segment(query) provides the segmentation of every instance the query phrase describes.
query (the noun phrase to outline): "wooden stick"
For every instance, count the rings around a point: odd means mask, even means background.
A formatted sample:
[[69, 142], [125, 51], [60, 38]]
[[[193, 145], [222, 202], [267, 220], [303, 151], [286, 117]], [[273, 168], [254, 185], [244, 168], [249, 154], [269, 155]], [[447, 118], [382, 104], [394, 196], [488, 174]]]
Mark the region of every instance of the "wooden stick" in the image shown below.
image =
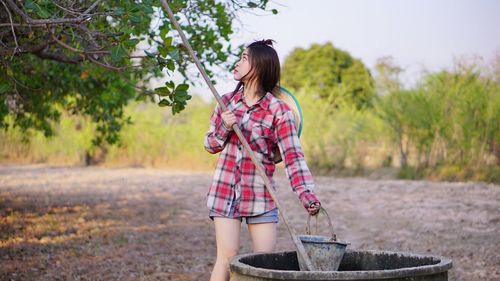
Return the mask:
[[[315, 270], [308, 256], [302, 243], [298, 238], [294, 229], [289, 222], [281, 205], [278, 200], [271, 183], [268, 178], [260, 161], [256, 157], [242, 133], [236, 122], [232, 127], [232, 128], [247, 151], [256, 167], [259, 175], [263, 178], [266, 187], [279, 210], [282, 218], [286, 225], [296, 247], [298, 255], [300, 256], [305, 263], [307, 270], [311, 271]], [[224, 113], [227, 109], [201, 64], [176, 20], [166, 0], [161, 0], [162, 7], [166, 10], [167, 14], [177, 30], [183, 42], [186, 46], [197, 67], [202, 75]]]

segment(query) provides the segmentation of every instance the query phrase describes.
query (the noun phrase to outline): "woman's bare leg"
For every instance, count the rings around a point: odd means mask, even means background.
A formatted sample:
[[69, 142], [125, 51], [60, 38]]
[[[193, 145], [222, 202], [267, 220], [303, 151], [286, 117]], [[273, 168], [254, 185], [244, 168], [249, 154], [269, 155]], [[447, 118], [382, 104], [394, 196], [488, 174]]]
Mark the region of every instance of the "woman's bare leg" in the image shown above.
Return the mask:
[[229, 259], [237, 254], [239, 249], [239, 244], [241, 221], [238, 219], [223, 218], [219, 217], [214, 217], [217, 248], [217, 257], [216, 262], [212, 271], [210, 281], [225, 281], [229, 280]]
[[256, 224], [248, 224], [249, 232], [252, 240], [253, 250], [255, 252], [267, 252], [274, 251], [276, 244], [277, 223], [260, 223]]

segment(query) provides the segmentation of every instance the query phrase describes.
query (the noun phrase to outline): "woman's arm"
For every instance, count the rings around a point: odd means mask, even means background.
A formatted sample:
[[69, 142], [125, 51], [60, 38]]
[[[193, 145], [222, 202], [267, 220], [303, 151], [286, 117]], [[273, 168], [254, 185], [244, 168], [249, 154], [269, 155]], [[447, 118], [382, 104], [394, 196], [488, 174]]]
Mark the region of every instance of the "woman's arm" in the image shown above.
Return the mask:
[[221, 109], [218, 103], [217, 103], [213, 113], [212, 114], [210, 120], [210, 126], [208, 132], [205, 134], [204, 143], [205, 150], [212, 154], [218, 153], [223, 150], [226, 145], [228, 137], [232, 131], [224, 126], [223, 121], [221, 117]]
[[319, 205], [319, 200], [313, 192], [314, 186], [313, 178], [307, 165], [304, 156], [295, 126], [295, 122], [293, 114], [291, 110], [287, 110], [281, 115], [277, 117], [276, 125], [274, 133], [283, 160], [285, 165], [285, 171], [289, 179], [293, 192], [296, 193], [305, 208], [309, 210], [312, 204]]

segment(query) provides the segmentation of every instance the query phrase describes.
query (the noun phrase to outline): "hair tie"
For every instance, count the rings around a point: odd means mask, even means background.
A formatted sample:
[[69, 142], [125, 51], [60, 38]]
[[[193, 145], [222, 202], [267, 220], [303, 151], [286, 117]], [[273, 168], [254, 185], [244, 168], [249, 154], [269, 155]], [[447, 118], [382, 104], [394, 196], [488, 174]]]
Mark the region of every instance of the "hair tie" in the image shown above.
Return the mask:
[[258, 41], [254, 42], [254, 43], [268, 46], [273, 47], [273, 42], [276, 43], [276, 41], [272, 39], [265, 39]]

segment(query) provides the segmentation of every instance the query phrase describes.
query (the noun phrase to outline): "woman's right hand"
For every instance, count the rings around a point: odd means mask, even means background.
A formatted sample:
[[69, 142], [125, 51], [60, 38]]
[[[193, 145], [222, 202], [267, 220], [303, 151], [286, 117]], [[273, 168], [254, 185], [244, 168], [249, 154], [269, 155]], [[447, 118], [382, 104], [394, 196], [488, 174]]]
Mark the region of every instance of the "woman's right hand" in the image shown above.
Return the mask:
[[236, 118], [234, 114], [229, 110], [222, 112], [221, 115], [223, 121], [225, 126], [231, 130], [232, 130], [232, 125], [236, 123]]
[[319, 202], [314, 202], [313, 204], [312, 202], [307, 210], [311, 216], [313, 216], [317, 215], [321, 207], [321, 203]]

